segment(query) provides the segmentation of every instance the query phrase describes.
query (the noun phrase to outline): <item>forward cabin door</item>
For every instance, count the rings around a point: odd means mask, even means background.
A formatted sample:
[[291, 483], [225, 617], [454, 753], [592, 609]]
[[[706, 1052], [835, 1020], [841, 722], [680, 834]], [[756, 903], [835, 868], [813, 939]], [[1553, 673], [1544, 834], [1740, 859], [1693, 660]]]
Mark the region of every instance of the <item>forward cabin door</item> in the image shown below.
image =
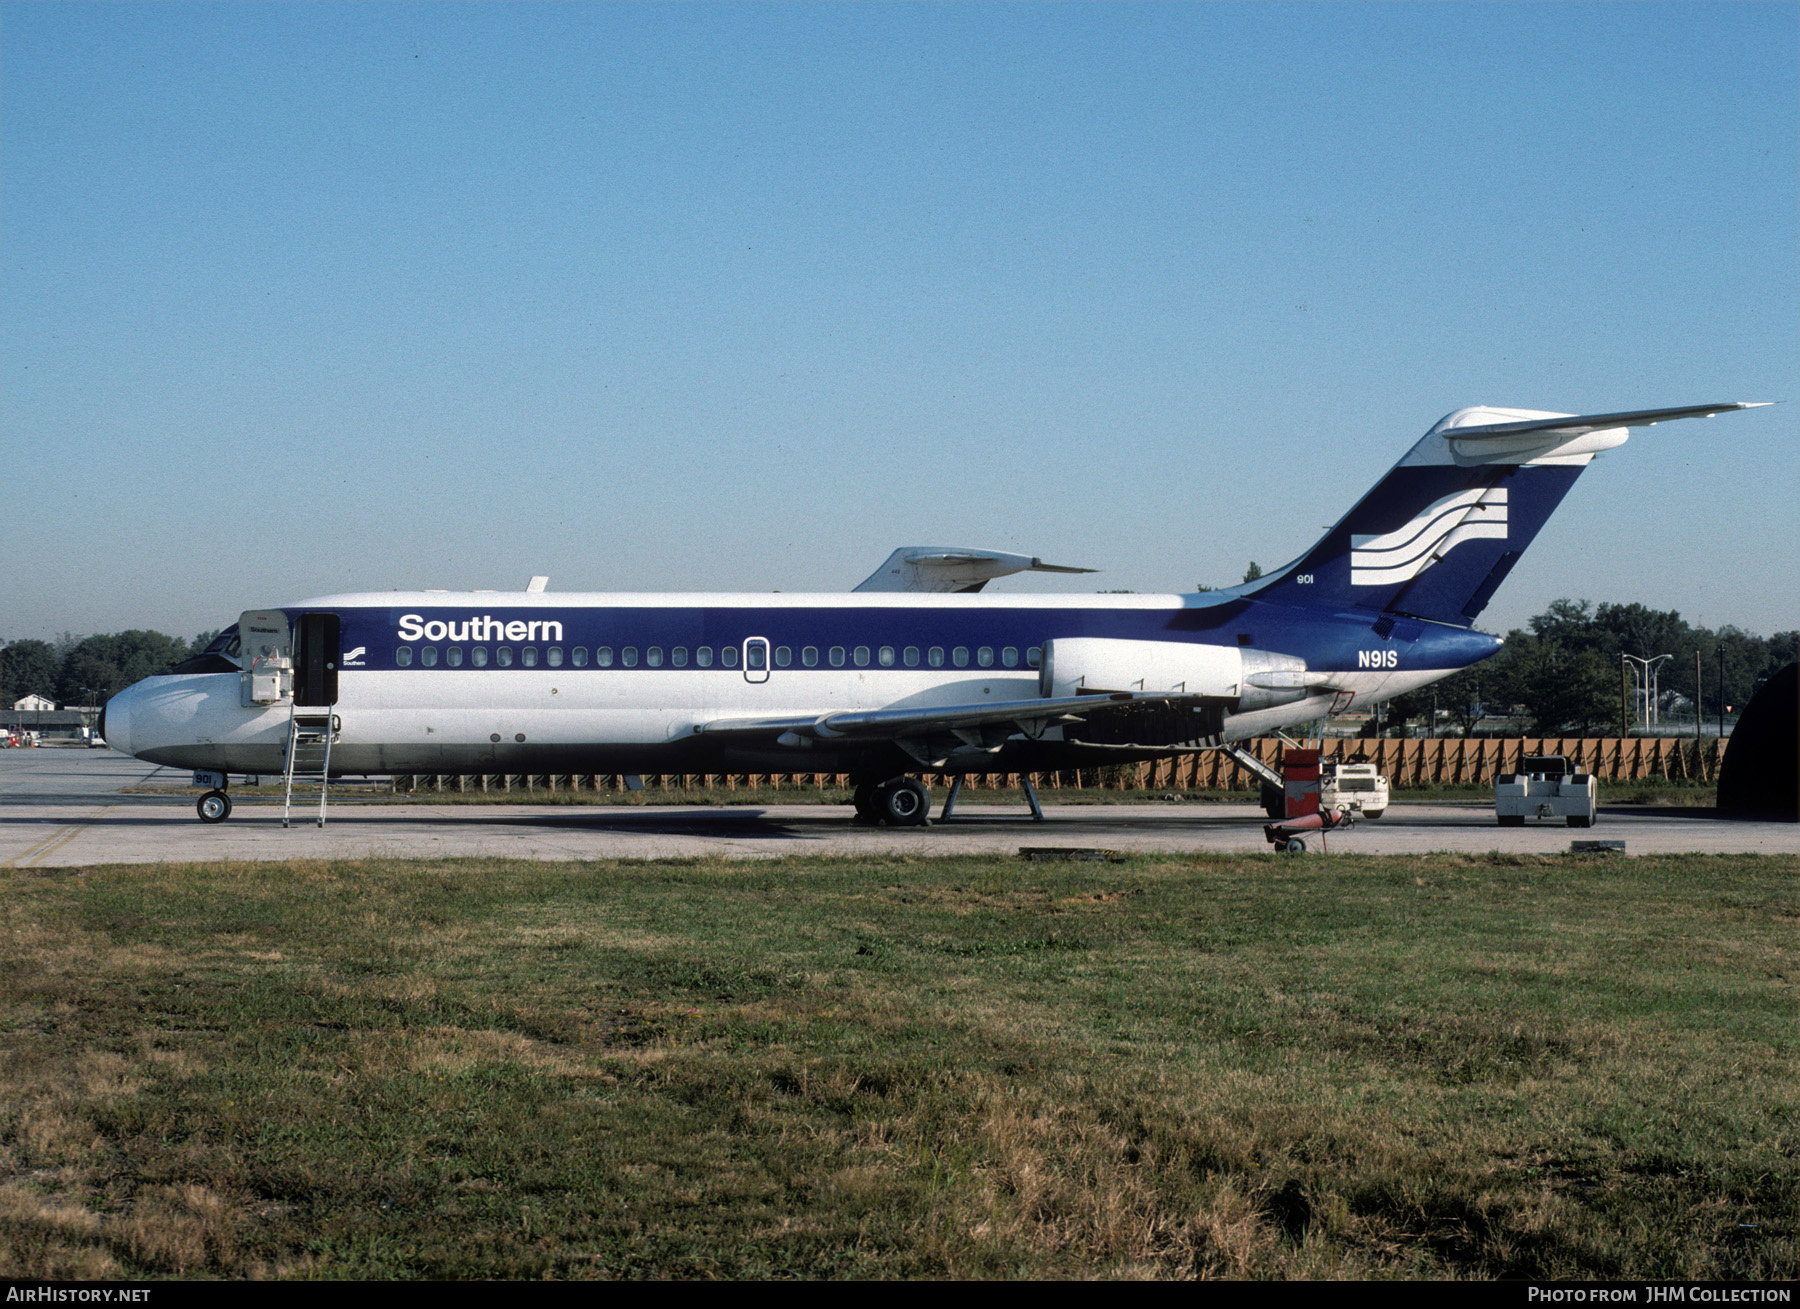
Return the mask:
[[309, 613], [301, 616], [295, 627], [295, 704], [309, 706], [336, 705], [338, 698], [338, 671], [341, 658], [339, 616], [334, 613]]
[[238, 661], [241, 668], [242, 696], [242, 707], [271, 706], [284, 702], [292, 693], [293, 635], [286, 614], [278, 610], [243, 612], [239, 619]]

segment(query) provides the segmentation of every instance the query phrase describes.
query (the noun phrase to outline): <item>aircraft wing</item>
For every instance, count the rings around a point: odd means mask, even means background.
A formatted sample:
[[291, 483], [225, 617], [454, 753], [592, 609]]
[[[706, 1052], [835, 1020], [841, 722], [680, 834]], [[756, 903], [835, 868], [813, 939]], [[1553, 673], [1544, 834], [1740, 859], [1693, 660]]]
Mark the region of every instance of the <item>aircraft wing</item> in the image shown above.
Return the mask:
[[989, 580], [1025, 571], [1087, 573], [1096, 570], [1049, 564], [1036, 557], [964, 547], [908, 546], [894, 551], [869, 577], [852, 589], [856, 592], [893, 592], [904, 591], [930, 593], [979, 592]]
[[890, 738], [931, 730], [947, 731], [990, 724], [1044, 724], [1060, 721], [1082, 721], [1082, 714], [1091, 714], [1108, 705], [1136, 700], [1198, 699], [1170, 694], [1144, 696], [1132, 692], [946, 706], [850, 711], [821, 715], [719, 720], [695, 726], [696, 734], [766, 735], [788, 733], [820, 739], [848, 737]]
[[848, 711], [820, 715], [716, 720], [696, 725], [695, 735], [762, 738], [793, 747], [851, 739], [894, 742], [925, 763], [939, 765], [952, 754], [971, 749], [993, 752], [1014, 733], [1038, 740], [1051, 727], [1079, 728], [1079, 737], [1092, 744], [1116, 747], [1151, 746], [1159, 748], [1214, 735], [1222, 719], [1222, 702], [1177, 692], [1119, 692], [1011, 701]]
[[1579, 416], [1573, 415], [1502, 423], [1451, 428], [1442, 432], [1445, 437], [1458, 441], [1508, 437], [1541, 432], [1576, 436], [1595, 431], [1637, 426], [1647, 426], [1666, 421], [1689, 418], [1710, 417], [1720, 413], [1765, 406], [1768, 402], [1733, 402], [1727, 403]]

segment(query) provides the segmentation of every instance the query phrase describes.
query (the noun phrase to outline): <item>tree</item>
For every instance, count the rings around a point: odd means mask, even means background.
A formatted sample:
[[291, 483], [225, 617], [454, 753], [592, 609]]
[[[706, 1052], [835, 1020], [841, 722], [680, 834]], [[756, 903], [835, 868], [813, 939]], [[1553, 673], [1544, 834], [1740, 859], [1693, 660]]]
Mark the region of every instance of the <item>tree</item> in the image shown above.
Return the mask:
[[1567, 644], [1519, 634], [1508, 642], [1506, 662], [1495, 668], [1495, 699], [1524, 705], [1533, 722], [1534, 734], [1551, 735], [1573, 730], [1587, 734], [1596, 726], [1616, 721], [1618, 664], [1593, 648], [1580, 648], [1586, 643]]
[[1619, 604], [1562, 598], [1531, 619], [1528, 631], [1513, 630], [1496, 655], [1418, 690], [1390, 698], [1388, 705], [1392, 724], [1429, 716], [1434, 704], [1446, 711], [1468, 736], [1485, 717], [1506, 714], [1513, 705], [1523, 705], [1533, 721], [1533, 732], [1546, 735], [1618, 729], [1622, 653], [1652, 659], [1665, 653], [1674, 657], [1660, 669], [1659, 685], [1667, 695], [1692, 695], [1696, 652], [1702, 660], [1701, 704], [1706, 715], [1717, 714], [1721, 668], [1725, 704], [1740, 711], [1763, 682], [1800, 655], [1800, 632], [1780, 632], [1766, 639], [1727, 625], [1716, 632], [1690, 625], [1676, 611], [1658, 611], [1637, 603]]
[[1531, 635], [1549, 646], [1572, 652], [1603, 649], [1612, 642], [1611, 635], [1597, 626], [1591, 602], [1560, 599], [1553, 602], [1544, 613], [1534, 616], [1529, 623]]
[[155, 631], [131, 630], [117, 634], [88, 636], [75, 644], [63, 661], [57, 683], [59, 700], [71, 702], [105, 699], [142, 678], [160, 673], [189, 656], [187, 642]]
[[1635, 603], [1624, 605], [1602, 603], [1595, 612], [1594, 624], [1615, 643], [1619, 651], [1640, 658], [1653, 658], [1664, 653], [1674, 655], [1676, 663], [1685, 658], [1690, 668], [1697, 641], [1696, 632], [1674, 611], [1655, 611]]
[[52, 646], [42, 640], [24, 639], [12, 642], [0, 649], [0, 706], [9, 709], [18, 700], [29, 694], [36, 694], [55, 699], [61, 662]]
[[1263, 571], [1258, 563], [1254, 561], [1250, 561], [1243, 578], [1244, 584], [1260, 579], [1263, 575]]
[[1435, 732], [1435, 724], [1429, 721], [1434, 708], [1450, 714], [1464, 736], [1471, 735], [1476, 725], [1485, 715], [1482, 694], [1484, 679], [1490, 686], [1493, 682], [1493, 659], [1469, 667], [1418, 690], [1394, 697], [1388, 703], [1395, 722], [1402, 723], [1410, 719], [1424, 717], [1430, 725], [1428, 731]]

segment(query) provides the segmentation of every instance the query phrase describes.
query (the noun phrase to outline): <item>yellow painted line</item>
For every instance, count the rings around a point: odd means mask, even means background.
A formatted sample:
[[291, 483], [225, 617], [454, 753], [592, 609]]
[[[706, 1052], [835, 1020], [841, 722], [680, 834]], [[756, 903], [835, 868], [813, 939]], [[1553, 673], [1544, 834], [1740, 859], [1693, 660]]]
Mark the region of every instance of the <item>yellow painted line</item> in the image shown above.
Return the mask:
[[115, 806], [105, 806], [80, 822], [60, 829], [45, 840], [21, 854], [1, 863], [0, 867], [27, 867], [48, 856], [72, 840]]

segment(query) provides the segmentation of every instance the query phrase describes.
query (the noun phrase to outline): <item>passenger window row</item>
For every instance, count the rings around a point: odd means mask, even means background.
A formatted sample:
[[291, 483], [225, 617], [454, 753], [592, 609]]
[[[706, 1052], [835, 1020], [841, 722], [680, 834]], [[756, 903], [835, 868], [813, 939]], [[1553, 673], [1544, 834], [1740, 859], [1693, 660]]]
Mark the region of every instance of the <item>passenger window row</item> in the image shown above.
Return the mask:
[[[830, 667], [931, 667], [970, 667], [1019, 667], [1021, 660], [1018, 647], [906, 647], [858, 645], [854, 647], [832, 646], [824, 651], [824, 665]], [[648, 648], [599, 646], [592, 651], [592, 666], [602, 668], [715, 667], [715, 650], [711, 647]], [[489, 667], [490, 651], [487, 646], [425, 646], [418, 647], [417, 662], [422, 667], [451, 666]], [[495, 646], [490, 652], [494, 667], [539, 667], [540, 651], [536, 646]], [[565, 663], [576, 668], [591, 666], [589, 648], [550, 646], [542, 651], [542, 665], [561, 668]], [[722, 646], [716, 651], [716, 666], [736, 669], [740, 655], [737, 646]], [[821, 666], [821, 648], [808, 645], [799, 649], [799, 665], [805, 669]], [[773, 664], [780, 669], [794, 666], [794, 649], [786, 645], [772, 647]], [[403, 645], [396, 648], [395, 661], [400, 668], [414, 665], [414, 647]], [[1041, 663], [1041, 647], [1032, 646], [1024, 651], [1024, 665], [1035, 669]], [[763, 646], [750, 646], [750, 667], [763, 667]]]

